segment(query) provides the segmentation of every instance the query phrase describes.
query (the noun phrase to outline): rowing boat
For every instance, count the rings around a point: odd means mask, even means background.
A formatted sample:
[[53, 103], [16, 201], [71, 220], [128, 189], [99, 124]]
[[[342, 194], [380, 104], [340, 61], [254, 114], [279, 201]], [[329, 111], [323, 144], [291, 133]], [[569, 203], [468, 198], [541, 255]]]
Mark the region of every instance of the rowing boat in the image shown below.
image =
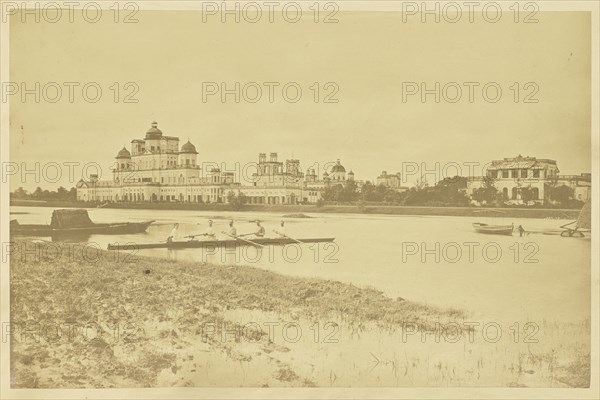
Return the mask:
[[[178, 241], [167, 242], [147, 243], [123, 243], [125, 244], [114, 243], [108, 245], [108, 250], [127, 250], [150, 249], [162, 248], [175, 249], [211, 247], [228, 246], [251, 246], [253, 245], [240, 239], [226, 239], [224, 240], [200, 240]], [[316, 243], [333, 242], [336, 238], [312, 238], [295, 240], [290, 238], [254, 238], [251, 242], [261, 245], [282, 245], [304, 243]]]
[[98, 223], [91, 226], [83, 227], [57, 228], [50, 225], [38, 224], [11, 224], [10, 229], [11, 235], [26, 236], [52, 237], [59, 236], [103, 234], [128, 234], [141, 233], [146, 231], [148, 227], [154, 221], [144, 221], [146, 222], [106, 223]]
[[502, 224], [496, 224], [495, 221], [497, 216], [505, 213], [504, 211], [496, 210], [477, 210], [476, 213], [483, 213], [492, 216], [493, 223], [490, 224], [477, 222], [472, 224], [473, 227], [476, 232], [485, 234], [508, 235], [512, 235], [514, 229], [514, 225]]
[[482, 223], [473, 223], [473, 226], [476, 232], [480, 233], [489, 234], [512, 235], [514, 229], [514, 225], [493, 225]]
[[155, 221], [133, 222], [95, 223], [89, 218], [87, 210], [81, 209], [68, 209], [64, 210], [54, 210], [52, 216], [50, 224], [21, 224], [16, 220], [12, 220], [10, 224], [10, 235], [51, 237], [70, 236], [85, 236], [95, 234], [129, 234], [145, 232], [149, 225]]

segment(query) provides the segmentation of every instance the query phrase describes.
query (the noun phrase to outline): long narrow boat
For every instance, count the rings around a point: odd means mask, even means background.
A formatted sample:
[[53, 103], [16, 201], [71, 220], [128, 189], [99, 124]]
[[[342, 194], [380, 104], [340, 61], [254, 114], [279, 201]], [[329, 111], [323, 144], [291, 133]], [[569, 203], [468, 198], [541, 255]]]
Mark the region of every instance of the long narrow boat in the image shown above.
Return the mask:
[[140, 233], [144, 232], [153, 221], [135, 222], [95, 223], [89, 219], [88, 211], [84, 209], [65, 209], [61, 210], [54, 210], [52, 215], [50, 224], [21, 224], [16, 220], [11, 221], [10, 226], [10, 231], [11, 235], [41, 236], [46, 237], [73, 236], [82, 236], [96, 234], [125, 234]]
[[[172, 249], [195, 248], [225, 246], [252, 246], [252, 243], [239, 239], [226, 239], [224, 240], [199, 240], [177, 241], [167, 242], [145, 243], [122, 243], [124, 244], [114, 243], [108, 245], [108, 250], [129, 250], [148, 249], [165, 248]], [[250, 241], [260, 245], [281, 245], [303, 243], [314, 243], [333, 242], [336, 238], [320, 238], [298, 239], [296, 240], [288, 238], [255, 238]]]
[[514, 225], [494, 225], [482, 223], [472, 223], [473, 226], [476, 232], [480, 233], [489, 234], [508, 235], [512, 235], [514, 229]]
[[145, 232], [148, 226], [155, 221], [146, 221], [137, 223], [132, 222], [122, 223], [99, 223], [84, 227], [71, 227], [67, 228], [53, 227], [51, 225], [37, 224], [11, 224], [10, 229], [11, 235], [26, 236], [45, 236], [78, 235], [105, 234], [129, 234]]

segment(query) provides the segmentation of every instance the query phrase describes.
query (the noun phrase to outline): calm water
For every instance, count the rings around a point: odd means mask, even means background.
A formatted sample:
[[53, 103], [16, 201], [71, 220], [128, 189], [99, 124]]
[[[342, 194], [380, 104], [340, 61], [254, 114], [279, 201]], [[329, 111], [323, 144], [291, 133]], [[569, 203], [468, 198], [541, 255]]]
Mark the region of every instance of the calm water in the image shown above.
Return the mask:
[[[480, 219], [465, 217], [437, 217], [336, 214], [311, 214], [311, 219], [286, 219], [287, 234], [297, 238], [320, 237], [336, 237], [335, 244], [277, 246], [261, 249], [244, 247], [237, 250], [187, 249], [172, 251], [165, 249], [140, 250], [137, 254], [182, 260], [219, 263], [251, 265], [288, 275], [325, 278], [381, 290], [391, 297], [400, 297], [433, 305], [457, 307], [471, 311], [475, 317], [504, 322], [553, 320], [574, 321], [589, 317], [591, 246], [590, 239], [563, 238], [556, 235], [531, 234], [521, 238], [516, 234], [511, 237], [476, 234], [470, 224]], [[94, 235], [86, 239], [106, 249], [107, 243], [148, 242], [165, 241], [175, 221], [180, 223], [180, 236], [197, 233], [205, 229], [209, 218], [213, 219], [216, 233], [225, 230], [229, 219], [235, 219], [238, 233], [251, 232], [255, 226], [251, 221], [260, 218], [269, 236], [279, 223], [282, 213], [89, 209], [90, 217], [94, 222], [111, 222], [156, 220], [143, 235]], [[48, 223], [53, 209], [42, 207], [11, 207], [11, 213], [27, 213], [10, 216], [22, 223]], [[521, 219], [499, 219], [497, 223], [520, 224], [532, 231], [554, 230], [569, 220]], [[169, 268], [169, 264], [157, 264], [156, 268]]]

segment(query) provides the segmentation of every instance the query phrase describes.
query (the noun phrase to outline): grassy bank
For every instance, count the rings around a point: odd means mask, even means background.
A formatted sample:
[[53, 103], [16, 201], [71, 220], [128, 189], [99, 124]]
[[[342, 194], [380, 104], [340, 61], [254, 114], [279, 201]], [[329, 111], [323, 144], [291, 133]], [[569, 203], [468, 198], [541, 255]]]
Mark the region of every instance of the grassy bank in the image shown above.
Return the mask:
[[[536, 342], [514, 341], [507, 326], [502, 341], [481, 340], [481, 333], [457, 329], [464, 339], [457, 342], [439, 338], [440, 326], [463, 325], [470, 317], [459, 310], [440, 308], [385, 296], [379, 291], [326, 280], [289, 277], [251, 267], [213, 265], [134, 256], [124, 253], [91, 250], [84, 252], [82, 246], [21, 240], [16, 242], [11, 257], [11, 322], [14, 326], [11, 342], [11, 383], [16, 388], [44, 387], [49, 388], [194, 386], [326, 386], [509, 386], [584, 387], [589, 384], [589, 321], [573, 324], [540, 323]], [[476, 340], [465, 340], [471, 333]]]
[[[228, 267], [136, 257], [132, 259], [122, 252], [122, 260], [115, 260], [116, 253], [102, 251], [93, 255], [70, 249], [67, 244], [59, 245], [61, 257], [56, 259], [57, 246], [25, 241], [15, 241], [17, 249], [30, 248], [30, 253], [22, 257], [19, 250], [11, 258], [11, 318], [21, 332], [36, 331], [36, 323], [40, 324], [41, 340], [36, 343], [34, 336], [18, 336], [12, 342], [12, 358], [13, 384], [17, 387], [67, 387], [102, 386], [104, 381], [133, 386], [145, 386], [155, 384], [160, 372], [165, 369], [177, 370], [180, 363], [175, 351], [165, 352], [165, 348], [174, 348], [190, 344], [190, 340], [202, 341], [203, 328], [235, 324], [225, 314], [235, 312], [268, 314], [271, 321], [338, 321], [358, 328], [372, 322], [384, 327], [397, 326], [405, 322], [417, 323], [425, 329], [434, 329], [436, 322], [454, 321], [463, 317], [460, 311], [439, 309], [398, 299], [391, 299], [372, 289], [363, 289], [333, 281], [287, 277], [251, 267]], [[51, 338], [44, 338], [44, 327], [58, 323], [62, 325], [75, 324], [83, 330], [73, 340], [55, 339], [55, 328]], [[286, 352], [266, 332], [246, 331], [246, 335], [253, 335], [265, 355], [277, 349]], [[276, 378], [262, 377], [264, 383], [295, 380], [285, 375], [289, 368], [276, 363], [267, 374]], [[211, 352], [228, 352], [233, 359], [245, 359], [219, 340], [209, 337], [206, 344]], [[104, 336], [94, 339], [83, 333], [84, 326], [102, 325]], [[115, 326], [120, 324], [121, 328], [128, 324], [126, 336], [115, 343]]]
[[[172, 203], [110, 203], [102, 206], [106, 208], [127, 209], [185, 210], [206, 211], [237, 211], [291, 213], [342, 213], [365, 214], [410, 215], [433, 216], [459, 216], [482, 217], [481, 210], [494, 210], [501, 211], [506, 218], [542, 218], [565, 219], [576, 219], [580, 210], [544, 208], [515, 208], [511, 207], [501, 208], [461, 207], [431, 207], [409, 206], [374, 205], [359, 206], [355, 205], [326, 205], [319, 207], [312, 205], [245, 205], [235, 209], [225, 204]], [[98, 206], [100, 204], [81, 202], [46, 202], [22, 200], [11, 200], [11, 206], [38, 206], [58, 208], [74, 207], [85, 208]]]

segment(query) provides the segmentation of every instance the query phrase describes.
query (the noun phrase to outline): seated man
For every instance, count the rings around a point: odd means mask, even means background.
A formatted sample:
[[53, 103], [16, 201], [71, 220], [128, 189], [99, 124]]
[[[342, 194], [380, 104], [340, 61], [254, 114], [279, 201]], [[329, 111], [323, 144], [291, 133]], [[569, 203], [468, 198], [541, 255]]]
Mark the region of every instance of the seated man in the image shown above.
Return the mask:
[[282, 237], [287, 237], [285, 230], [284, 221], [281, 221], [280, 226], [277, 230], [274, 230], [274, 232]]
[[213, 226], [213, 221], [211, 220], [208, 221], [209, 226], [208, 227], [204, 233], [204, 236], [209, 240], [215, 240], [216, 238], [215, 232]]
[[189, 240], [194, 240], [196, 237], [201, 236], [206, 238], [206, 240], [216, 240], [216, 237], [215, 232], [213, 226], [213, 221], [209, 219], [207, 228], [203, 233], [186, 236], [187, 237], [191, 239]]
[[179, 224], [177, 223], [175, 223], [168, 237], [167, 238], [167, 243], [171, 243], [173, 240], [177, 238]]
[[256, 223], [258, 228], [257, 229], [253, 234], [255, 238], [261, 238], [265, 236], [265, 230], [260, 221], [257, 220]]
[[229, 228], [227, 234], [232, 237], [237, 237], [237, 231], [235, 227], [234, 226], [234, 222], [232, 219], [229, 224]]

